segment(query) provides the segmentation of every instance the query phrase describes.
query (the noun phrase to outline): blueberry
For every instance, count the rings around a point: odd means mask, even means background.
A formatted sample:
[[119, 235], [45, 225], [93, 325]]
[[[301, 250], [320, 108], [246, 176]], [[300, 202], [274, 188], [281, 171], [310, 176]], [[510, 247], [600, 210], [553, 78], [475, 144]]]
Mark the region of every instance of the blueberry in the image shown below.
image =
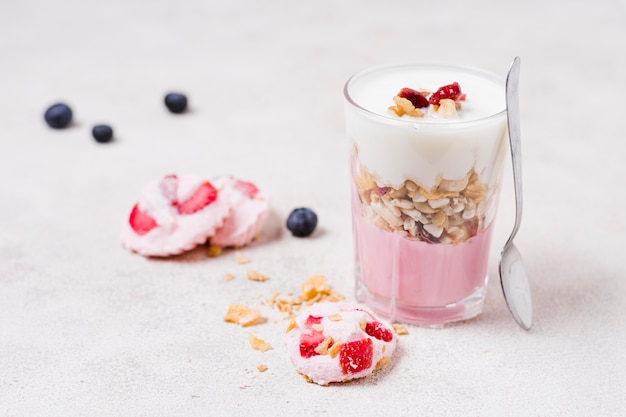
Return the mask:
[[289, 214], [287, 221], [287, 227], [295, 237], [306, 237], [312, 234], [316, 227], [318, 219], [316, 214], [310, 208], [296, 208]]
[[49, 107], [44, 114], [44, 118], [47, 124], [52, 128], [59, 129], [64, 128], [68, 126], [72, 120], [72, 111], [69, 106], [63, 103], [58, 103]]
[[181, 113], [185, 111], [187, 107], [187, 98], [185, 95], [178, 93], [170, 93], [165, 96], [165, 104], [168, 109], [173, 113]]
[[113, 130], [110, 126], [106, 125], [95, 125], [92, 130], [92, 134], [95, 140], [99, 143], [106, 143], [111, 141], [113, 137]]

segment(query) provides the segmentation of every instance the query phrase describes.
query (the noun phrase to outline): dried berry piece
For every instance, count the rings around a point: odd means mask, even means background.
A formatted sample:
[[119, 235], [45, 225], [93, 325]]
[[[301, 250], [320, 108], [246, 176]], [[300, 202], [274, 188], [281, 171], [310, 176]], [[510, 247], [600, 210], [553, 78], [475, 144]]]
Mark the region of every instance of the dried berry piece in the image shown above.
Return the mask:
[[192, 214], [200, 210], [213, 202], [217, 199], [217, 191], [212, 184], [205, 180], [198, 188], [191, 197], [178, 205], [178, 212], [181, 214]]
[[399, 97], [408, 99], [412, 103], [415, 108], [421, 108], [428, 107], [429, 103], [428, 99], [424, 95], [417, 91], [413, 89], [405, 87], [401, 89], [399, 93], [397, 94]]
[[365, 331], [367, 334], [375, 338], [386, 342], [390, 342], [393, 338], [393, 334], [378, 321], [370, 322], [366, 323]]
[[340, 364], [343, 374], [358, 373], [371, 367], [373, 358], [373, 343], [370, 338], [366, 338], [360, 340], [349, 342], [342, 345], [339, 354], [339, 358]]
[[132, 229], [139, 235], [144, 235], [157, 226], [157, 222], [150, 216], [144, 212], [139, 209], [138, 204], [135, 204], [131, 212], [129, 219], [129, 223]]
[[309, 358], [318, 354], [315, 350], [325, 339], [325, 338], [322, 332], [314, 329], [313, 326], [321, 323], [323, 317], [309, 316], [305, 322], [305, 327], [310, 330], [310, 333], [305, 333], [301, 334], [300, 339], [300, 352], [301, 356], [305, 358]]
[[319, 354], [314, 350], [318, 345], [324, 341], [324, 336], [322, 333], [314, 331], [310, 334], [303, 334], [300, 338], [300, 355], [304, 358], [310, 358]]
[[309, 328], [313, 328], [311, 327], [316, 324], [321, 324], [323, 317], [309, 315], [306, 320], [305, 323], [305, 327]]
[[250, 182], [239, 180], [237, 180], [234, 186], [235, 188], [245, 194], [251, 199], [252, 199], [258, 194], [259, 190], [256, 186], [256, 185]]
[[378, 196], [382, 196], [386, 194], [390, 189], [390, 187], [376, 187], [374, 190], [374, 191]]
[[439, 105], [441, 99], [461, 100], [465, 98], [461, 91], [461, 88], [457, 81], [451, 84], [440, 87], [435, 93], [433, 93], [429, 99], [429, 103], [433, 105]]

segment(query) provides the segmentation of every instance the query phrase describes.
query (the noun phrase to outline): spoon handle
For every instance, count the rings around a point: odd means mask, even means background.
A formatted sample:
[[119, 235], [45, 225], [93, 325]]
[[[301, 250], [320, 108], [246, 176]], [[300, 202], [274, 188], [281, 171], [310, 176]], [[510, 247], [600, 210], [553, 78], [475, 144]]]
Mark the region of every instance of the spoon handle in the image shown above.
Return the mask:
[[521, 223], [523, 202], [522, 195], [521, 141], [520, 124], [519, 89], [520, 57], [515, 57], [507, 75], [506, 84], [506, 102], [508, 113], [508, 129], [512, 162], [514, 187], [515, 189], [515, 203], [516, 213], [514, 226], [510, 236], [505, 246], [508, 246], [513, 240], [519, 229]]

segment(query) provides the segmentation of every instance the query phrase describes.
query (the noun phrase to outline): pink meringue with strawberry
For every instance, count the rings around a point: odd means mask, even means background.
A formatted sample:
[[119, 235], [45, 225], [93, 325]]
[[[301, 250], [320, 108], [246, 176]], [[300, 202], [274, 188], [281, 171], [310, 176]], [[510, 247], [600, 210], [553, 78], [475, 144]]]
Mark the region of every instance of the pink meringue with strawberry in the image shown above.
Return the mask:
[[127, 221], [124, 226], [121, 237], [123, 244], [126, 248], [145, 256], [161, 257], [179, 254], [203, 244], [221, 228], [231, 211], [231, 206], [211, 182], [195, 175], [167, 175], [161, 179], [151, 182], [142, 189], [139, 201], [134, 205]]
[[304, 376], [307, 381], [323, 385], [365, 377], [388, 363], [393, 355], [396, 345], [396, 336], [392, 326], [378, 318], [369, 310], [359, 305], [346, 302], [320, 302], [302, 311], [296, 319], [292, 321], [287, 331], [286, 340], [287, 351], [292, 362], [297, 371]]
[[210, 238], [211, 245], [223, 247], [242, 247], [252, 242], [260, 233], [269, 210], [269, 199], [268, 195], [251, 182], [241, 180], [231, 176], [220, 176], [211, 181], [226, 199], [232, 210], [222, 227], [216, 231], [215, 235]]

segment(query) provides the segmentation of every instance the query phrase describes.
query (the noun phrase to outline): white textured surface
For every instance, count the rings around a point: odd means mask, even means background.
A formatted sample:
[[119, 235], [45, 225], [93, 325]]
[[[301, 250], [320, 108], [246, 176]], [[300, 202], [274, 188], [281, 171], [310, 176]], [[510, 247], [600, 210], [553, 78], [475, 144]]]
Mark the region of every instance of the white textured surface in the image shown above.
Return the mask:
[[[178, 1], [37, 1], [4, 2], [0, 9], [0, 416], [382, 415], [423, 415], [618, 416], [626, 410], [626, 267], [624, 262], [626, 147], [623, 100], [626, 92], [626, 4], [622, 1], [428, 2], [406, 1]], [[504, 74], [515, 54], [522, 57], [521, 89], [526, 213], [517, 245], [525, 257], [534, 293], [535, 325], [530, 334], [518, 329], [507, 313], [496, 279], [490, 283], [485, 313], [476, 320], [439, 330], [414, 328], [400, 339], [396, 358], [389, 368], [371, 378], [340, 386], [322, 387], [305, 383], [290, 365], [281, 339], [285, 325], [274, 312], [264, 309], [268, 322], [248, 330], [221, 321], [230, 302], [258, 303], [257, 295], [294, 291], [309, 274], [327, 274], [334, 288], [352, 297], [347, 141], [343, 131], [342, 88], [349, 75], [371, 65], [412, 61], [462, 63]], [[253, 262], [238, 266], [232, 254], [210, 260], [201, 249], [172, 260], [148, 260], [122, 249], [117, 234], [142, 185], [171, 171], [209, 176], [228, 173], [256, 181], [272, 194], [273, 213], [264, 237], [244, 252]], [[320, 229], [312, 239], [294, 239], [282, 228], [287, 213], [296, 206], [313, 206], [320, 218]], [[46, 106], [58, 100], [68, 101], [75, 111], [76, 125], [64, 131], [50, 131], [41, 120]], [[513, 206], [509, 173], [498, 219], [490, 271], [495, 278], [499, 248], [512, 224]], [[171, 88], [188, 93], [192, 111], [180, 117], [166, 113], [161, 98]], [[118, 140], [102, 146], [90, 139], [91, 125], [111, 122]], [[262, 353], [248, 347], [248, 331], [271, 342], [275, 349]], [[245, 271], [254, 268], [272, 277], [265, 283], [247, 281]], [[255, 369], [260, 362], [269, 366], [264, 374]], [[229, 270], [237, 275], [231, 282], [223, 278]]]

